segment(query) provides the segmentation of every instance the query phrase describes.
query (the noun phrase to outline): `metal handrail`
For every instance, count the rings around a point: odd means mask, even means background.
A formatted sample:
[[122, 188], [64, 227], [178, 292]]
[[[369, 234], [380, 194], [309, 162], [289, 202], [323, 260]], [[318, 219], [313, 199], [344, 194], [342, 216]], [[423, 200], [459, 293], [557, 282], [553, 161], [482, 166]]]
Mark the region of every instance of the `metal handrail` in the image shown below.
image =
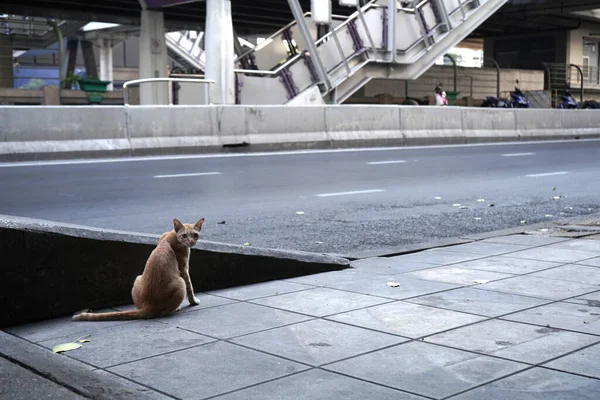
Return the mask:
[[[165, 77], [163, 78], [145, 78], [127, 81], [123, 85], [124, 105], [127, 106], [129, 105], [128, 100], [128, 95], [127, 88], [131, 85], [152, 82], [165, 82], [184, 81], [194, 83], [214, 84], [216, 81], [209, 79], [201, 79], [179, 78], [169, 78]], [[205, 98], [206, 104], [210, 104], [210, 90], [205, 91]], [[169, 105], [173, 105], [172, 98], [172, 89], [169, 84]]]
[[[297, 20], [292, 20], [292, 21], [272, 34], [266, 38], [264, 40], [261, 44], [257, 44], [254, 48], [248, 50], [242, 54], [237, 57], [233, 62], [239, 62], [243, 58], [247, 56], [252, 53], [259, 52], [262, 48], [266, 47], [285, 30], [288, 29], [297, 24]], [[342, 15], [332, 14], [332, 19], [344, 20], [350, 17], [347, 17]], [[303, 15], [305, 18], [310, 16], [312, 12], [305, 12]], [[371, 1], [377, 1], [373, 0]]]

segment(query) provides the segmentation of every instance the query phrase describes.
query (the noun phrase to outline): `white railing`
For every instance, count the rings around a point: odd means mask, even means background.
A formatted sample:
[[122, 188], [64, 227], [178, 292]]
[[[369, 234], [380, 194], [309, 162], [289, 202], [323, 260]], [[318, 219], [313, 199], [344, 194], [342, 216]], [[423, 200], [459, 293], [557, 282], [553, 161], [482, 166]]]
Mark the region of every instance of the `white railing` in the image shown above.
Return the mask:
[[[124, 105], [126, 106], [129, 105], [128, 100], [128, 93], [127, 88], [131, 85], [146, 83], [151, 82], [174, 82], [181, 81], [193, 83], [212, 84], [216, 81], [209, 79], [201, 79], [179, 78], [166, 78], [146, 78], [133, 80], [125, 82], [123, 85]], [[169, 105], [173, 105], [173, 98], [172, 85], [169, 85]], [[210, 104], [210, 90], [205, 90], [205, 104]]]

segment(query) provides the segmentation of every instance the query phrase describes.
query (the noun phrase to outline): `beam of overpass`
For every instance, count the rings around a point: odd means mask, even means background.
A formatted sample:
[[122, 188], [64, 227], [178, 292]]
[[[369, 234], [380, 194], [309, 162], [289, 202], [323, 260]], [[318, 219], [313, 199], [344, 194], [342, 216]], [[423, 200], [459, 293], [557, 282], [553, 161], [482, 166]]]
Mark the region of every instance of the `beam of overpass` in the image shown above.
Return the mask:
[[173, 6], [190, 3], [197, 2], [201, 1], [199, 0], [145, 0], [146, 6], [149, 8], [161, 8]]

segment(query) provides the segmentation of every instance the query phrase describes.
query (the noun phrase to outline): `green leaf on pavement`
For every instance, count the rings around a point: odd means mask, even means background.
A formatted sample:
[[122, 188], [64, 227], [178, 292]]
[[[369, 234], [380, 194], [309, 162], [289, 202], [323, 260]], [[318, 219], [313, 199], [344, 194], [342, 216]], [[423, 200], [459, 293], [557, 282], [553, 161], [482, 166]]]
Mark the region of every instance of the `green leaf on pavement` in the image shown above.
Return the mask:
[[81, 343], [91, 342], [90, 340], [86, 339], [81, 339], [79, 340], [77, 341]]
[[82, 345], [78, 343], [66, 343], [64, 344], [60, 344], [53, 347], [52, 351], [55, 353], [60, 353], [62, 352], [74, 350], [82, 347]]

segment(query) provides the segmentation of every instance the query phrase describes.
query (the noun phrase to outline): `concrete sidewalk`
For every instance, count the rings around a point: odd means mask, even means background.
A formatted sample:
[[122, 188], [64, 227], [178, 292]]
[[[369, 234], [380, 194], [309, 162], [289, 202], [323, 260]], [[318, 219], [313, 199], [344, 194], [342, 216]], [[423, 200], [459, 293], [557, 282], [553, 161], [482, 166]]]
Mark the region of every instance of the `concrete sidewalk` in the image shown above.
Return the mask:
[[[172, 317], [155, 320], [123, 322], [72, 322], [69, 317], [5, 329], [0, 335], [0, 399], [74, 398], [123, 399], [131, 398], [248, 400], [291, 399], [432, 399], [489, 400], [506, 399], [572, 400], [597, 399], [600, 392], [600, 239], [599, 235], [577, 238], [524, 235], [510, 235], [388, 258], [369, 258], [354, 262], [351, 269], [200, 294], [201, 306], [185, 308]], [[91, 335], [82, 348], [58, 355], [49, 351], [54, 345], [73, 341], [85, 335]], [[389, 287], [387, 282], [400, 282], [400, 287]]]

